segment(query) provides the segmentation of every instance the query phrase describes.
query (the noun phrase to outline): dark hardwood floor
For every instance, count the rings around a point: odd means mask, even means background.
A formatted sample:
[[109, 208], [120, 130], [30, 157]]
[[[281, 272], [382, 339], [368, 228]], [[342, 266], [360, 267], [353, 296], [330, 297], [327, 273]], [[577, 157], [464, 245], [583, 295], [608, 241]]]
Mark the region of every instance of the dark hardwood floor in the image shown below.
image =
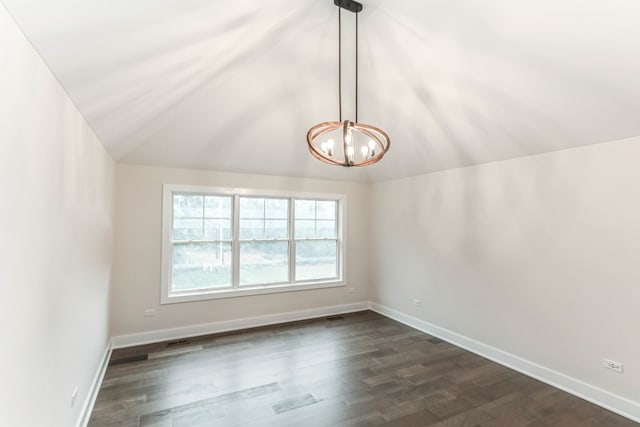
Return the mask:
[[154, 426], [158, 427], [243, 426], [471, 426], [545, 427], [558, 426], [634, 426], [638, 424], [514, 371], [370, 311], [195, 338], [175, 343], [163, 343], [114, 351], [90, 421], [89, 426]]

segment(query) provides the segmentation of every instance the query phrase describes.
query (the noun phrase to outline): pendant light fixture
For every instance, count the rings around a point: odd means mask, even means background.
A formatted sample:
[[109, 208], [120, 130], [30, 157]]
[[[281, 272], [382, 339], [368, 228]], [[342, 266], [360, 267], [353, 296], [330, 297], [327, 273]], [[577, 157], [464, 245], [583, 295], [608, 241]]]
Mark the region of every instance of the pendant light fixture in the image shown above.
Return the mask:
[[[329, 164], [347, 167], [371, 165], [381, 160], [390, 147], [390, 139], [385, 132], [374, 126], [358, 122], [358, 14], [363, 8], [362, 4], [352, 0], [334, 0], [334, 4], [338, 7], [338, 68], [339, 74], [338, 83], [339, 121], [322, 122], [312, 127], [307, 134], [308, 148], [312, 155], [319, 160]], [[355, 121], [343, 120], [342, 115], [342, 45], [341, 41], [342, 35], [341, 11], [343, 8], [355, 14]]]

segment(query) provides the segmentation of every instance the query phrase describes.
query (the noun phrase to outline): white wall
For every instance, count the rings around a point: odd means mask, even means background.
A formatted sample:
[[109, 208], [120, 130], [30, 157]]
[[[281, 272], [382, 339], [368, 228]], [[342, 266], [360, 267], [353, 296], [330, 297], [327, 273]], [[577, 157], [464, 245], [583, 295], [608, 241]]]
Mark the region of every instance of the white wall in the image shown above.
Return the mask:
[[[636, 402], [640, 400], [640, 139], [636, 138], [379, 183], [372, 185], [372, 298], [376, 302], [552, 369]], [[626, 364], [622, 375], [604, 369], [601, 364], [603, 356]], [[414, 297], [422, 300], [422, 307], [413, 305]]]
[[[0, 285], [3, 293], [0, 299], [0, 424], [8, 426], [73, 426], [77, 420], [108, 342], [108, 292], [112, 254], [112, 232], [114, 164], [52, 74], [0, 4], [0, 237]], [[76, 386], [79, 390], [75, 406], [71, 408], [71, 393]]]
[[[368, 301], [368, 186], [364, 184], [279, 177], [164, 168], [118, 164], [116, 176], [116, 230], [111, 319], [112, 334], [116, 336], [230, 320]], [[355, 292], [349, 295], [346, 287], [341, 287], [173, 304], [160, 306], [161, 244], [162, 184], [198, 185], [290, 191], [347, 193], [347, 287], [355, 287]], [[145, 308], [157, 308], [156, 317], [143, 317]]]

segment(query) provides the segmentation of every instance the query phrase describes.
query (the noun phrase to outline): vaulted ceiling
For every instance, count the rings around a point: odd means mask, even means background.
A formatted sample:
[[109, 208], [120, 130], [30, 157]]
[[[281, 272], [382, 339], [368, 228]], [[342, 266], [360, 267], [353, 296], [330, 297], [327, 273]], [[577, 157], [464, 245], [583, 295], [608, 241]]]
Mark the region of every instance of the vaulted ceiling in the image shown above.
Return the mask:
[[[306, 151], [306, 130], [317, 122], [337, 119], [337, 9], [331, 0], [206, 0], [1, 0], [72, 98], [83, 115], [117, 162], [334, 179], [381, 180], [640, 135], [640, 3], [636, 0], [361, 0], [365, 7], [360, 16], [360, 121], [384, 128], [392, 139], [391, 150], [380, 164], [363, 169], [347, 169], [321, 164]], [[353, 14], [344, 15], [344, 97], [346, 117], [353, 112]]]

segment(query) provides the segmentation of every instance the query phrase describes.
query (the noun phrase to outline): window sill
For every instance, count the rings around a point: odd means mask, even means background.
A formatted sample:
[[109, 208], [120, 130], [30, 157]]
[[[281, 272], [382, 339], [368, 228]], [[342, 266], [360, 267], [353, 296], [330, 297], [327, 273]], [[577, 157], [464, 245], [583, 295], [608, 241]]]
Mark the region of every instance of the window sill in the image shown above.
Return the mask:
[[345, 282], [340, 280], [319, 282], [299, 284], [265, 285], [242, 288], [202, 291], [204, 292], [182, 293], [167, 296], [163, 295], [161, 299], [161, 305], [168, 304], [230, 298], [246, 296], [280, 293], [284, 292], [308, 290], [347, 286]]

